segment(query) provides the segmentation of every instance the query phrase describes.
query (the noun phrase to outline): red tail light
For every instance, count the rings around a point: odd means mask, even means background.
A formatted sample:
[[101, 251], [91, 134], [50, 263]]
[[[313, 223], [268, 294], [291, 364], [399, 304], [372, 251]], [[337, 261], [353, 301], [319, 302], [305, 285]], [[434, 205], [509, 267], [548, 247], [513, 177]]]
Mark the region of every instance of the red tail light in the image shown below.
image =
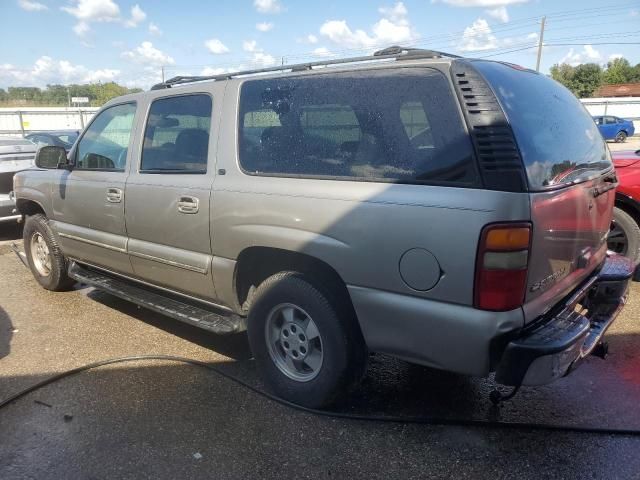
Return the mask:
[[476, 263], [476, 272], [474, 294], [474, 306], [479, 309], [495, 311], [508, 311], [523, 305], [526, 290], [527, 270], [531, 236], [531, 225], [526, 222], [516, 224], [494, 224], [485, 226], [481, 234]]

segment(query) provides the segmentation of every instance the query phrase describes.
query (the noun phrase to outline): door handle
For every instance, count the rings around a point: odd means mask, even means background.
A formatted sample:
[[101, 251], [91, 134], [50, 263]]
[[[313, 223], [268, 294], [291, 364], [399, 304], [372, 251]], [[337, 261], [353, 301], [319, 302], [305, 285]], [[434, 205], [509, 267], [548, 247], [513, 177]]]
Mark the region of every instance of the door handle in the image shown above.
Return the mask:
[[198, 213], [199, 209], [199, 199], [195, 197], [189, 196], [180, 196], [178, 202], [178, 212], [186, 214], [194, 214]]
[[120, 203], [122, 199], [122, 190], [118, 188], [108, 188], [107, 190], [106, 197], [107, 201], [111, 203]]

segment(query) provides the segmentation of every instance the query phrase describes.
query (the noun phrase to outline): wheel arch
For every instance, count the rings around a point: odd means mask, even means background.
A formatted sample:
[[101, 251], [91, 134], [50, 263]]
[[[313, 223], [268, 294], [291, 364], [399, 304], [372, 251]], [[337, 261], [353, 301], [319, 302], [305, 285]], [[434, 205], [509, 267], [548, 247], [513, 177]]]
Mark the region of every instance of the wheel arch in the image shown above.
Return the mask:
[[16, 207], [19, 213], [25, 216], [29, 216], [37, 214], [42, 214], [47, 216], [47, 214], [41, 203], [31, 199], [18, 198], [16, 201]]
[[631, 197], [616, 191], [615, 201], [614, 206], [624, 211], [628, 214], [635, 220], [638, 225], [640, 225], [640, 203]]
[[256, 288], [263, 281], [274, 274], [283, 271], [296, 271], [314, 278], [320, 281], [318, 287], [328, 291], [328, 293], [346, 302], [353, 314], [357, 318], [346, 284], [338, 272], [326, 262], [314, 256], [304, 253], [271, 247], [259, 246], [250, 246], [241, 251], [237, 258], [233, 279], [234, 287], [234, 295], [239, 307], [244, 311], [248, 310], [251, 303], [251, 295], [252, 287]]

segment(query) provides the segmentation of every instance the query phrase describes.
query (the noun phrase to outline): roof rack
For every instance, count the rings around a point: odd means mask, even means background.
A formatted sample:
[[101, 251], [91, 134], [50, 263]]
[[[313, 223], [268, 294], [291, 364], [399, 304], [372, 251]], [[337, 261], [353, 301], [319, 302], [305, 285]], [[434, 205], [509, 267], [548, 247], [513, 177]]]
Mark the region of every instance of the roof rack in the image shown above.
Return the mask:
[[430, 58], [439, 58], [443, 57], [456, 58], [463, 58], [459, 56], [434, 50], [414, 48], [410, 48], [398, 46], [393, 46], [374, 52], [373, 55], [346, 58], [277, 66], [258, 69], [246, 70], [216, 75], [204, 76], [177, 76], [152, 86], [150, 90], [156, 90], [170, 88], [175, 85], [178, 85], [203, 81], [215, 81], [228, 80], [236, 77], [273, 72], [281, 72], [288, 71], [295, 72], [311, 70], [316, 67], [353, 63], [392, 59], [398, 60], [407, 59]]

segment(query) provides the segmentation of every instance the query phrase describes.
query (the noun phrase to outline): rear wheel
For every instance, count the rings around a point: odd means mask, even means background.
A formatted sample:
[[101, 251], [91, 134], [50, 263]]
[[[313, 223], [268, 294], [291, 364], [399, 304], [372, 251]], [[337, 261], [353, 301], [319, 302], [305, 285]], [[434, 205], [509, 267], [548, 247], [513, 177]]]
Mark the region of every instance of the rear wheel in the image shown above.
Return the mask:
[[259, 369], [268, 387], [282, 398], [307, 407], [322, 407], [336, 402], [352, 391], [364, 374], [367, 358], [367, 350], [351, 308], [337, 297], [313, 283], [312, 279], [295, 272], [282, 272], [268, 278], [257, 289], [248, 315], [248, 334], [251, 347]]
[[622, 209], [615, 207], [613, 213], [613, 219], [608, 238], [608, 248], [616, 253], [626, 256], [637, 262], [640, 258], [640, 227], [632, 217]]
[[24, 228], [23, 235], [25, 252], [30, 269], [34, 277], [43, 288], [54, 291], [62, 291], [70, 289], [76, 283], [67, 276], [66, 265], [66, 260], [61, 251], [45, 216], [40, 213], [27, 218]]
[[622, 143], [626, 141], [627, 137], [627, 136], [626, 132], [622, 131], [619, 131], [615, 138], [615, 142], [618, 143]]

